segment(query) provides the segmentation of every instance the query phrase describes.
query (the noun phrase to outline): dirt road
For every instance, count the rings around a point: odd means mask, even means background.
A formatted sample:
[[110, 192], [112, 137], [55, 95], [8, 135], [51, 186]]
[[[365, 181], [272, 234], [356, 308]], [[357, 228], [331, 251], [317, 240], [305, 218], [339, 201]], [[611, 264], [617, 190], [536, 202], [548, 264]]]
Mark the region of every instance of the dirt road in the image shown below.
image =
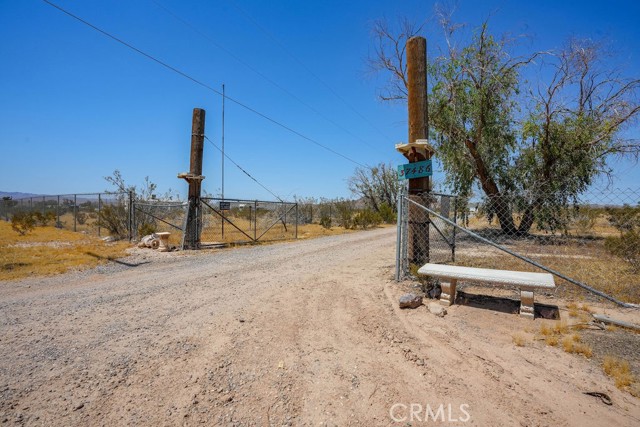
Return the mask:
[[[586, 359], [541, 345], [514, 346], [510, 333], [530, 327], [532, 322], [512, 314], [454, 305], [443, 319], [433, 315], [424, 307], [404, 312], [397, 308], [397, 298], [405, 289], [392, 281], [395, 229], [379, 230], [305, 241], [194, 254], [152, 254], [140, 251], [120, 264], [51, 278], [0, 283], [0, 423], [32, 425], [296, 425], [333, 426], [436, 425], [609, 426], [640, 425], [640, 401], [614, 387], [612, 381]], [[583, 392], [602, 391], [612, 396], [612, 407]]]

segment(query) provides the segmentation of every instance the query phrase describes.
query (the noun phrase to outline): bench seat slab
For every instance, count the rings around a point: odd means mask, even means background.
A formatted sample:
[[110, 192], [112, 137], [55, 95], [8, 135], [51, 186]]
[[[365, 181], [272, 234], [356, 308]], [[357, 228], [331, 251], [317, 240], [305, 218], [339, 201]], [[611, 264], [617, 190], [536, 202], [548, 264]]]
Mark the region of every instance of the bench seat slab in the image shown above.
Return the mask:
[[418, 274], [451, 279], [476, 281], [525, 287], [553, 289], [555, 286], [554, 280], [552, 275], [547, 273], [540, 273], [491, 269], [467, 267], [437, 264], [426, 264], [418, 270]]

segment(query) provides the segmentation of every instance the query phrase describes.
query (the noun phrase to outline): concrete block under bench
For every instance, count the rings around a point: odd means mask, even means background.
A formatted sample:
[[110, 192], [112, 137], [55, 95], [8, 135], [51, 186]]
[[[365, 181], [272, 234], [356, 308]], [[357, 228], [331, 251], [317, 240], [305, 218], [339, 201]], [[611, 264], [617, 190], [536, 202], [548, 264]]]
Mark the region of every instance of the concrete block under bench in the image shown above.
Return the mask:
[[555, 289], [555, 283], [552, 274], [477, 268], [436, 264], [427, 263], [418, 270], [418, 275], [424, 275], [446, 280], [441, 286], [442, 290], [440, 301], [444, 305], [448, 306], [453, 304], [455, 300], [457, 280], [462, 280], [489, 283], [496, 285], [508, 285], [520, 287], [521, 299], [520, 316], [534, 319], [534, 289]]

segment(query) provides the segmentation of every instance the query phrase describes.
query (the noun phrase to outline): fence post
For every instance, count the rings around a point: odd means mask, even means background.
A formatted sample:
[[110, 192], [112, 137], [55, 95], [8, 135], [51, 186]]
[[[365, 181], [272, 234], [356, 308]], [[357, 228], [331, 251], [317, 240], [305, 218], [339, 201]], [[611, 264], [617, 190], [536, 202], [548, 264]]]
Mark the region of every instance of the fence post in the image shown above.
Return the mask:
[[77, 209], [77, 196], [78, 195], [74, 194], [74, 202], [73, 211], [74, 223], [74, 227], [73, 231], [76, 232], [77, 230], [77, 217], [76, 213]]
[[254, 203], [254, 242], [258, 241], [257, 240], [257, 200], [255, 200]]
[[58, 228], [62, 228], [62, 226], [60, 222], [60, 195], [57, 195], [56, 215], [56, 227]]
[[194, 108], [192, 115], [192, 127], [190, 157], [190, 172], [187, 174], [181, 174], [177, 177], [186, 179], [189, 185], [189, 209], [187, 215], [187, 219], [185, 233], [186, 235], [185, 240], [184, 249], [200, 249], [201, 215], [202, 206], [200, 201], [202, 180], [205, 178], [202, 175], [202, 167], [205, 131], [205, 109]]
[[[407, 66], [409, 139], [407, 143], [411, 144], [428, 138], [427, 68], [426, 59], [426, 38], [417, 36], [408, 40], [406, 44]], [[419, 266], [429, 261], [429, 215], [415, 206], [408, 206], [409, 224], [409, 234], [408, 238], [409, 250], [409, 257], [411, 262]], [[430, 180], [428, 176], [423, 178], [409, 179], [409, 198], [423, 205], [429, 204]], [[428, 151], [425, 155], [416, 153], [408, 158], [410, 163], [429, 159], [431, 155]]]
[[[456, 236], [456, 231], [457, 227], [453, 227], [452, 240], [452, 262], [455, 262]], [[453, 196], [454, 204], [454, 210], [453, 221], [456, 225], [457, 223], [457, 218], [458, 198], [457, 196]]]
[[133, 192], [131, 189], [128, 193], [129, 202], [128, 205], [128, 225], [129, 241], [132, 241], [134, 236], [134, 218], [135, 214], [134, 209], [134, 204], [133, 206], [134, 200]]
[[395, 279], [398, 283], [401, 279], [400, 275], [401, 265], [401, 247], [403, 242], [401, 237], [402, 231], [401, 227], [403, 215], [403, 191], [398, 192], [397, 205], [397, 227], [396, 250], [396, 266]]
[[101, 209], [101, 195], [102, 194], [98, 193], [98, 222], [97, 220], [98, 228], [98, 236], [101, 237], [100, 217]]
[[299, 238], [298, 237], [298, 204], [296, 201], [295, 208], [295, 239]]

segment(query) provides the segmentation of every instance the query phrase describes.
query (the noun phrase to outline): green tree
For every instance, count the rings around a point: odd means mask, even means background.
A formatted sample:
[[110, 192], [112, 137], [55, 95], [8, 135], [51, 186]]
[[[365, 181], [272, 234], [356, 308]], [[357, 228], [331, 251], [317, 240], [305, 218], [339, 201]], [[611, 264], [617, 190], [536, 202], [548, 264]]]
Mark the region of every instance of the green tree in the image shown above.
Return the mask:
[[[638, 141], [623, 138], [623, 130], [634, 122], [640, 112], [640, 79], [625, 79], [620, 73], [607, 67], [602, 46], [587, 40], [572, 40], [559, 52], [538, 52], [516, 57], [512, 52], [516, 39], [492, 36], [486, 22], [466, 38], [460, 36], [460, 25], [454, 24], [445, 13], [439, 14], [444, 34], [443, 55], [431, 59], [428, 69], [431, 90], [429, 96], [430, 137], [447, 176], [447, 184], [462, 197], [469, 196], [476, 185], [482, 190], [487, 200], [485, 208], [490, 216], [496, 215], [503, 231], [510, 234], [527, 234], [534, 222], [545, 229], [554, 230], [566, 224], [565, 208], [587, 189], [597, 175], [611, 173], [606, 161], [613, 155], [639, 155], [640, 147]], [[373, 70], [386, 72], [389, 77], [388, 91], [380, 96], [385, 100], [401, 100], [406, 98], [406, 67], [404, 63], [404, 43], [421, 30], [404, 20], [395, 33], [386, 23], [375, 23], [376, 54], [369, 62], [377, 65]], [[542, 75], [551, 74], [551, 78], [531, 86], [521, 76], [522, 68], [542, 57]], [[520, 214], [519, 225], [514, 218], [516, 212]]]
[[350, 177], [348, 183], [350, 191], [364, 200], [365, 203], [369, 208], [378, 213], [382, 210], [386, 209], [385, 205], [392, 208], [395, 213], [396, 202], [400, 186], [396, 169], [391, 165], [381, 163], [376, 166], [368, 167], [367, 168], [359, 167], [354, 171], [354, 175]]

